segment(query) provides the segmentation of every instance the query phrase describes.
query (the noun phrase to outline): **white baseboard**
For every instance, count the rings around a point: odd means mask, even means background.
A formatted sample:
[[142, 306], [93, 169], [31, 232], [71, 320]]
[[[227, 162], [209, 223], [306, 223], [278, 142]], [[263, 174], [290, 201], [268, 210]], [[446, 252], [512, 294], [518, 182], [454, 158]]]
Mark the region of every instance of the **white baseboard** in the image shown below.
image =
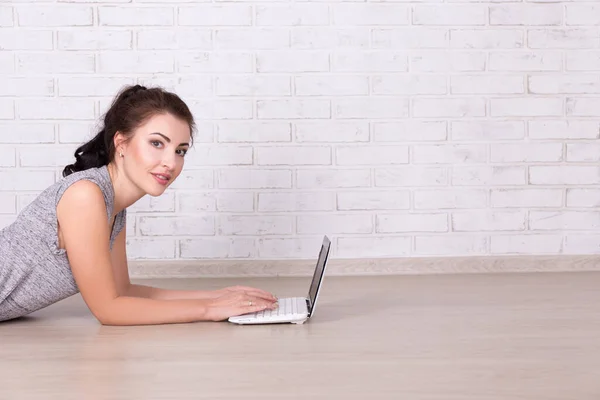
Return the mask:
[[[541, 255], [539, 256], [508, 256], [462, 257], [400, 258], [362, 259], [330, 259], [327, 268], [327, 275], [334, 276], [386, 275], [421, 274], [529, 272], [553, 272], [600, 271], [600, 255], [555, 255], [549, 256]], [[138, 260], [129, 262], [131, 278], [149, 278], [252, 277], [302, 276], [312, 276], [316, 260], [214, 260], [174, 261], [149, 261]]]

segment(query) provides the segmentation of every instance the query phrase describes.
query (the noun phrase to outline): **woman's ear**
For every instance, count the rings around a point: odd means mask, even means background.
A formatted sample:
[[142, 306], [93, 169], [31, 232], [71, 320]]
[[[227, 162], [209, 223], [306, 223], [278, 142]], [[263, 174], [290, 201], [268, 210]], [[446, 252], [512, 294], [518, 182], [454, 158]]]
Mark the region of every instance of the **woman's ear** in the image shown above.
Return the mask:
[[120, 152], [125, 152], [125, 149], [126, 139], [125, 135], [118, 131], [117, 131], [114, 136], [113, 143], [115, 148], [115, 152], [118, 156]]

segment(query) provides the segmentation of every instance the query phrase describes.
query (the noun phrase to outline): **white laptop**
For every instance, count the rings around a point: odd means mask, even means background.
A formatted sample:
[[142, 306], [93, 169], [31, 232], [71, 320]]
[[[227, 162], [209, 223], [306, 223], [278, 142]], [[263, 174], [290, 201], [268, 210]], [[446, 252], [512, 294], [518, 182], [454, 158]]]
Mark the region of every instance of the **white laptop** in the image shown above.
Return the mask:
[[288, 323], [301, 324], [308, 320], [314, 313], [329, 253], [331, 243], [328, 237], [324, 236], [323, 242], [321, 247], [312, 280], [309, 290], [308, 297], [299, 297], [283, 298], [278, 300], [278, 308], [274, 310], [268, 310], [231, 317], [227, 321], [238, 324], [258, 324], [281, 323]]

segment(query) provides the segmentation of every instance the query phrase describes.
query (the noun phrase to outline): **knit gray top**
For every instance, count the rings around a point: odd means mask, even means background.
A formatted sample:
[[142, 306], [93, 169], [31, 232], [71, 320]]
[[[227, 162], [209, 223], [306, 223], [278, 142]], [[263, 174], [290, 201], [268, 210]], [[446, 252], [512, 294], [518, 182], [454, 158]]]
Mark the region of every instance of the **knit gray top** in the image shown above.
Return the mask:
[[[109, 222], [113, 212], [114, 192], [107, 166], [103, 166], [73, 173], [61, 179], [46, 189], [32, 202], [21, 211], [14, 222], [0, 231], [0, 321], [16, 318], [48, 306], [79, 292], [68, 261], [66, 250], [59, 248], [58, 225], [56, 214], [57, 204], [67, 188], [74, 183], [81, 180], [88, 180], [97, 184], [104, 195], [108, 220]], [[125, 225], [126, 217], [126, 208], [115, 217], [109, 245], [111, 249], [115, 238]]]

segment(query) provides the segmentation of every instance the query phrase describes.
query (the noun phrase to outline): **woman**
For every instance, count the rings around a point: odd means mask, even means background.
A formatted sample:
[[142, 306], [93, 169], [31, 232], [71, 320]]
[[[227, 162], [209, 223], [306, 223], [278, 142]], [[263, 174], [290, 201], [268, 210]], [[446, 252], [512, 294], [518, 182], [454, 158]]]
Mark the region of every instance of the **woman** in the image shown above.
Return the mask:
[[220, 321], [236, 315], [276, 308], [276, 297], [259, 289], [238, 286], [212, 291], [175, 291], [130, 284], [126, 255], [126, 209], [145, 195], [159, 196], [179, 175], [183, 167], [185, 155], [190, 146], [195, 124], [190, 110], [178, 96], [159, 88], [146, 88], [136, 84], [120, 92], [105, 115], [103, 128], [93, 139], [75, 150], [76, 162], [64, 168], [63, 178], [45, 190], [19, 214], [15, 222], [0, 231], [0, 321], [16, 318], [33, 312], [79, 292], [90, 310], [100, 323], [108, 325], [126, 325], [179, 323], [205, 320]]

